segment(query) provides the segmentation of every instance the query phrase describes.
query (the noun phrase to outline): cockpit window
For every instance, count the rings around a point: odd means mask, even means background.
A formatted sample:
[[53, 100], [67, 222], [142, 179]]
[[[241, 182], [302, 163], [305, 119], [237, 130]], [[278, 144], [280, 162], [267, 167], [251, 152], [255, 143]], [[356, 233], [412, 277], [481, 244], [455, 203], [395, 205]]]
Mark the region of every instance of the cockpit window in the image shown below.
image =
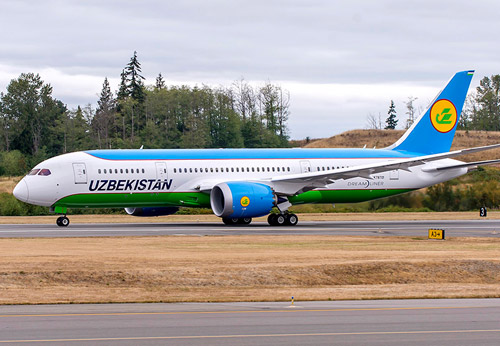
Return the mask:
[[41, 170], [39, 169], [33, 169], [27, 174], [30, 175], [35, 175]]
[[41, 169], [39, 173], [38, 174], [38, 175], [43, 176], [47, 176], [51, 174], [51, 171], [48, 169]]

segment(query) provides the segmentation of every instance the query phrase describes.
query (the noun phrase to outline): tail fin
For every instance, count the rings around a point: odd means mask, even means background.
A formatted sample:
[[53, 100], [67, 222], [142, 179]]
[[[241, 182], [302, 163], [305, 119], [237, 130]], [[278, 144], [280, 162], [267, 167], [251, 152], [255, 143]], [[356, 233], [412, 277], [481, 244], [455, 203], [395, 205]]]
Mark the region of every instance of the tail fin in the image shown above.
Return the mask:
[[442, 91], [437, 96], [426, 111], [421, 115], [398, 141], [392, 145], [386, 148], [401, 151], [406, 151], [425, 154], [432, 154], [446, 152], [450, 150], [465, 99], [474, 71], [463, 71], [455, 74]]

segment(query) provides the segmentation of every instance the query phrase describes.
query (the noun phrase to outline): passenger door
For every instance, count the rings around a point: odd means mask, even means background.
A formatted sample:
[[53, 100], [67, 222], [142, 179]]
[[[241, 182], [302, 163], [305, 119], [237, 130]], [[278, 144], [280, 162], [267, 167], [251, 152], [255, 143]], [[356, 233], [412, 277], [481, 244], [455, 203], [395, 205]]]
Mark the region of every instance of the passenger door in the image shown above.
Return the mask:
[[301, 172], [302, 173], [306, 173], [311, 172], [311, 165], [309, 161], [303, 160], [301, 162], [300, 160]]
[[87, 172], [85, 163], [73, 163], [73, 167], [74, 177], [75, 184], [87, 184]]
[[156, 162], [155, 165], [156, 165], [156, 169], [157, 179], [162, 181], [167, 180], [168, 176], [167, 170], [167, 166], [165, 162]]

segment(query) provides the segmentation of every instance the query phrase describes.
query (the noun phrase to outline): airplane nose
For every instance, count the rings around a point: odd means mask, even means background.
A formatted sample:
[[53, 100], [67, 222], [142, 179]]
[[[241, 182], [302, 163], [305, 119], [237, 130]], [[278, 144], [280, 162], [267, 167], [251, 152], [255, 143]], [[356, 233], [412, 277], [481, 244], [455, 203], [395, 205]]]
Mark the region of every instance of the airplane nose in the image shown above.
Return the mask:
[[19, 200], [24, 202], [28, 202], [29, 198], [29, 192], [27, 184], [25, 180], [26, 179], [22, 179], [16, 186], [13, 191], [13, 195]]

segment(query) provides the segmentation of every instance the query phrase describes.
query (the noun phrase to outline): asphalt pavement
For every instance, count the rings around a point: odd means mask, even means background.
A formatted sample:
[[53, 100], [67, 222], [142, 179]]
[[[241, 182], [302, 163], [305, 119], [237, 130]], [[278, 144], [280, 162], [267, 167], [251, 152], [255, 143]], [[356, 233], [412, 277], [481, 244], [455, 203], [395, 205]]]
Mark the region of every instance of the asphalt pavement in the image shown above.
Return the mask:
[[427, 237], [429, 228], [444, 229], [446, 237], [500, 237], [500, 220], [440, 220], [404, 221], [304, 221], [295, 226], [271, 226], [264, 222], [256, 222], [249, 225], [233, 226], [227, 226], [220, 223], [201, 222], [197, 223], [131, 223], [71, 224], [66, 228], [48, 224], [0, 225], [0, 238], [63, 237], [135, 236], [180, 235], [197, 235], [201, 236], [214, 235], [346, 235], [369, 236], [420, 236]]
[[437, 345], [448, 346], [471, 345], [500, 345], [500, 299], [437, 299], [433, 300], [399, 300], [311, 302], [245, 303], [229, 303], [211, 304], [197, 303], [175, 304], [86, 304], [26, 306], [0, 306], [0, 344], [73, 345], [292, 345]]

